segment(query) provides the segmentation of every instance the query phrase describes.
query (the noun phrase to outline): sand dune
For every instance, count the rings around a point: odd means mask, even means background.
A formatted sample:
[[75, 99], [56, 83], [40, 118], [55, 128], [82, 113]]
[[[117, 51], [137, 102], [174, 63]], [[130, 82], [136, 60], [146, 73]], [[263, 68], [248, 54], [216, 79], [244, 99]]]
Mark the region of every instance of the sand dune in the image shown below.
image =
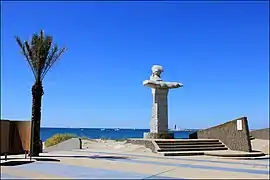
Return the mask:
[[105, 140], [96, 139], [98, 140], [82, 140], [82, 147], [83, 149], [102, 150], [102, 149], [107, 150], [121, 152], [137, 152], [152, 153], [150, 149], [148, 149], [143, 146], [130, 144], [131, 143], [126, 143], [126, 141]]

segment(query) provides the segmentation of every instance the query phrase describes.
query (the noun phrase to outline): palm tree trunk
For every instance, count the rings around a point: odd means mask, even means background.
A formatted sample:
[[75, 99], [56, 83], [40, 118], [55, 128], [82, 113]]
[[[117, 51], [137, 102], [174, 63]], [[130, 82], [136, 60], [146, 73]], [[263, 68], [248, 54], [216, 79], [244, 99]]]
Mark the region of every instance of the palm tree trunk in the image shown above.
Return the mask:
[[31, 149], [31, 155], [34, 156], [39, 156], [40, 150], [40, 131], [41, 113], [41, 102], [43, 93], [43, 89], [42, 82], [40, 81], [36, 81], [36, 82], [32, 87], [32, 116], [31, 141], [32, 147], [30, 147]]

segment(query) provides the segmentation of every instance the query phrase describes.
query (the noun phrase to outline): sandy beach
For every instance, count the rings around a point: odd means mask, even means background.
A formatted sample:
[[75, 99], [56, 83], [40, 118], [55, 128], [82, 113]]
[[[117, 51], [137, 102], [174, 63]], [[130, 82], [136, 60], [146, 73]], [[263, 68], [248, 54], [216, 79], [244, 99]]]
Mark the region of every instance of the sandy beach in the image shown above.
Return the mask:
[[[127, 153], [144, 155], [159, 156], [159, 154], [155, 153], [154, 153], [149, 149], [141, 145], [136, 145], [129, 143], [128, 143], [125, 141], [110, 140], [96, 139], [91, 139], [85, 140], [86, 139], [82, 140], [82, 150], [91, 151], [107, 152], [114, 153]], [[43, 142], [43, 149], [46, 149], [45, 144], [45, 142]]]
[[[126, 140], [120, 140], [122, 141], [117, 140], [113, 140], [95, 139], [89, 139], [87, 140], [83, 139], [82, 142], [82, 149], [88, 149], [100, 151], [120, 152], [129, 152], [143, 154], [155, 154], [149, 149], [141, 145], [136, 145], [129, 143], [128, 144]], [[257, 139], [251, 141], [252, 147], [253, 150], [260, 151], [266, 154], [269, 154], [269, 141], [267, 140], [263, 140]], [[45, 148], [45, 142], [43, 142], [43, 148]]]
[[91, 140], [82, 140], [82, 148], [85, 149], [103, 149], [103, 148], [115, 150], [121, 151], [125, 150], [126, 151], [136, 151], [151, 152], [150, 150], [142, 146], [130, 144], [131, 143], [126, 143], [126, 141], [107, 140], [98, 139], [95, 139]]
[[[94, 139], [89, 139], [87, 140], [82, 140], [82, 149], [88, 149], [100, 151], [122, 152], [127, 152], [138, 153], [153, 154], [150, 149], [143, 147], [145, 146], [130, 144], [132, 143], [128, 143], [124, 140], [122, 141], [112, 140]], [[43, 141], [43, 146], [45, 149], [45, 145]]]

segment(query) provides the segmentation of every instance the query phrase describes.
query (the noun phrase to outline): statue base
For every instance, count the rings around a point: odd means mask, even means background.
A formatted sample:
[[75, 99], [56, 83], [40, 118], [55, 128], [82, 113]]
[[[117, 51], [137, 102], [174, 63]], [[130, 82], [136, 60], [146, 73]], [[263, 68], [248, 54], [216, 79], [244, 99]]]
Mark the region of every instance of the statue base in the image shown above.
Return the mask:
[[164, 132], [156, 133], [151, 132], [147, 133], [144, 133], [144, 139], [174, 139], [174, 133], [172, 132]]

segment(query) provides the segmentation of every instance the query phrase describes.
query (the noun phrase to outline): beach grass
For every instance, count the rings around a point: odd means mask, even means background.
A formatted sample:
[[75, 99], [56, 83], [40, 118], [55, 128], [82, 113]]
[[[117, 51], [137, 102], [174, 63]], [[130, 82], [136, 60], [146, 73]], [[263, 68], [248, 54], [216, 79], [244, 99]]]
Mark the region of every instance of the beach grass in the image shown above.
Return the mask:
[[[81, 136], [81, 137], [74, 134], [65, 133], [63, 134], [56, 134], [49, 138], [44, 142], [45, 147], [48, 147], [53, 146], [60, 143], [70, 139], [73, 138], [80, 138], [82, 140], [93, 140], [90, 138], [85, 136]], [[127, 138], [117, 139], [116, 140], [114, 139], [101, 137], [100, 140], [106, 141], [107, 140], [112, 140], [118, 142], [122, 142], [127, 140]]]
[[66, 133], [64, 134], [56, 134], [46, 140], [44, 145], [46, 146], [44, 147], [48, 147], [53, 146], [62, 142], [68, 140], [72, 138], [76, 138], [77, 136], [73, 134], [70, 134]]

